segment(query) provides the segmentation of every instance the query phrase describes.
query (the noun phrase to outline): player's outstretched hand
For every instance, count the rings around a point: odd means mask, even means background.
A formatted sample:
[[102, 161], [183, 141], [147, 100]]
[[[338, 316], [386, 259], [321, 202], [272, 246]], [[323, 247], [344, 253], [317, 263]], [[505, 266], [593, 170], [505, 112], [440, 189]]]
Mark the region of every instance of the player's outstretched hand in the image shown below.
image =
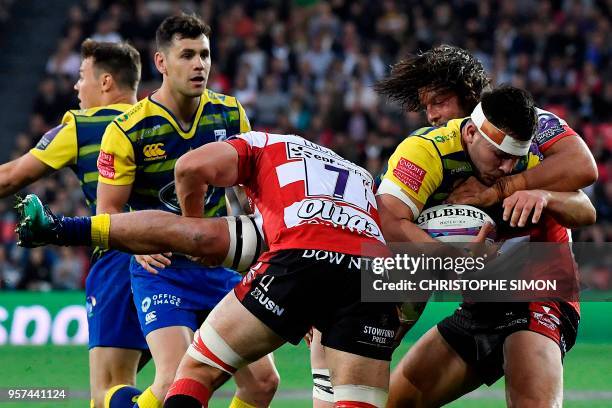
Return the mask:
[[29, 194], [24, 198], [16, 197], [16, 209], [18, 213], [18, 217], [17, 226], [15, 230], [19, 238], [18, 245], [29, 248], [37, 247], [52, 244], [62, 245], [58, 240], [58, 233], [62, 227], [61, 221], [54, 215], [48, 207], [44, 205], [38, 197], [34, 194]]
[[446, 201], [451, 204], [458, 204], [471, 205], [481, 207], [488, 207], [498, 202], [499, 199], [497, 191], [493, 188], [488, 187], [483, 184], [475, 177], [471, 175], [471, 177], [454, 189], [449, 196]]
[[163, 269], [171, 264], [171, 259], [172, 253], [170, 252], [161, 254], [145, 255], [135, 255], [135, 259], [141, 267], [151, 273], [156, 274], [159, 272], [156, 268]]
[[546, 207], [550, 198], [550, 193], [543, 190], [522, 190], [514, 193], [503, 201], [503, 221], [509, 221], [510, 227], [524, 227], [529, 219], [530, 214], [534, 213], [531, 218], [532, 223], [536, 224], [540, 219], [543, 211]]

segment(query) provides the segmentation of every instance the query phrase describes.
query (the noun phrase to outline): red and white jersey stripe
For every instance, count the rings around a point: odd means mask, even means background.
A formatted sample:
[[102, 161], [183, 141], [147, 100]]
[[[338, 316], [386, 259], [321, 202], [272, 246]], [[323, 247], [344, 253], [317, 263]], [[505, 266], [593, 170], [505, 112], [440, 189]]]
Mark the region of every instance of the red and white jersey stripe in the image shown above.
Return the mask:
[[263, 232], [271, 252], [287, 249], [319, 249], [364, 256], [364, 248], [368, 248], [367, 255], [377, 255], [386, 249], [380, 226], [373, 187], [373, 178], [367, 171], [330, 150], [295, 135], [283, 135], [252, 131], [240, 135], [228, 141], [237, 151], [239, 156], [239, 174], [237, 183], [244, 185], [247, 194], [263, 220]]
[[[571, 230], [560, 225], [555, 219], [548, 215], [544, 214], [537, 225], [524, 229], [520, 229], [518, 233], [514, 235], [508, 235], [501, 237], [508, 244], [519, 241], [562, 243], [568, 243], [572, 242]], [[564, 277], [567, 278], [567, 273], [572, 270], [575, 280], [576, 288], [578, 288], [578, 271], [577, 264], [575, 264], [570, 245], [561, 245], [556, 248], [558, 256], [549, 258], [546, 263], [532, 263], [529, 265], [531, 270], [531, 276], [536, 276], [540, 279], [549, 279], [553, 280]], [[567, 301], [579, 314], [580, 312], [580, 306], [578, 301]], [[565, 276], [557, 276], [554, 272], [563, 271]], [[504, 251], [504, 245], [500, 250]]]

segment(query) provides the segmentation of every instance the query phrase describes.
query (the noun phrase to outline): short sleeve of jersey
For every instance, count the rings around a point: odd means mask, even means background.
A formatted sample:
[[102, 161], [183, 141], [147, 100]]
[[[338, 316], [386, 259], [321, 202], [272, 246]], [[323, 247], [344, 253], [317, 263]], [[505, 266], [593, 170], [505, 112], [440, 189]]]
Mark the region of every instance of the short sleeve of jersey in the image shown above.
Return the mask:
[[102, 139], [100, 152], [97, 163], [99, 174], [98, 182], [113, 185], [128, 185], [133, 184], [135, 177], [135, 156], [132, 144], [129, 139], [123, 132], [115, 122], [111, 122], [106, 128], [105, 132]]
[[391, 194], [411, 207], [414, 217], [418, 217], [418, 209], [407, 200], [425, 205], [428, 199], [441, 184], [443, 175], [441, 159], [431, 141], [416, 136], [412, 136], [405, 139], [397, 148], [389, 159], [388, 168], [383, 178], [377, 194]]
[[76, 159], [78, 154], [76, 126], [74, 115], [67, 111], [62, 120], [61, 124], [53, 128], [43, 135], [35, 147], [30, 150], [30, 153], [40, 161], [56, 170], [76, 163]]
[[248, 118], [244, 109], [238, 100], [236, 100], [239, 111], [240, 119], [240, 133], [243, 133], [251, 131], [251, 127], [250, 122]]
[[556, 142], [568, 136], [577, 136], [577, 134], [563, 119], [552, 113], [541, 109], [537, 109], [538, 119], [538, 129], [535, 137], [535, 141], [539, 148], [540, 152], [544, 153]]
[[252, 172], [251, 171], [252, 166], [253, 162], [253, 150], [251, 145], [242, 137], [239, 136], [228, 140], [226, 142], [235, 148], [238, 154], [238, 178], [236, 183], [239, 184], [248, 185], [248, 181]]

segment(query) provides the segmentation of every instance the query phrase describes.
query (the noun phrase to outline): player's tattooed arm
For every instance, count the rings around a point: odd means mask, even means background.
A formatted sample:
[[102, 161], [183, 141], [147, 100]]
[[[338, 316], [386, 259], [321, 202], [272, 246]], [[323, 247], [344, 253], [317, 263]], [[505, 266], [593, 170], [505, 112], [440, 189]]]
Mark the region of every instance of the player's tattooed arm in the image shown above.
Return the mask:
[[535, 224], [540, 220], [541, 216], [544, 211], [550, 215], [561, 225], [568, 228], [573, 228], [585, 226], [595, 223], [596, 219], [596, 211], [588, 197], [582, 191], [572, 192], [557, 192], [542, 190], [522, 190], [514, 193], [503, 201], [504, 212], [503, 213], [503, 219], [510, 222], [511, 226], [523, 227], [530, 221]]
[[175, 168], [175, 174], [176, 192], [183, 215], [191, 217], [201, 217], [203, 213], [205, 195], [209, 185], [220, 187], [234, 186], [238, 177], [238, 154], [232, 146], [223, 142], [215, 142], [200, 147], [185, 154], [177, 162]]

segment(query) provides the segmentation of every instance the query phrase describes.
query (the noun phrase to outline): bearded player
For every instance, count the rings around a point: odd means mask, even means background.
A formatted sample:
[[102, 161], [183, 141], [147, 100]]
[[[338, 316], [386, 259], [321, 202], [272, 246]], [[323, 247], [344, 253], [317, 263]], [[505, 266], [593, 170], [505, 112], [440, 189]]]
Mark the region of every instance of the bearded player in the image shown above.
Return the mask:
[[[575, 342], [579, 317], [578, 304], [565, 301], [511, 303], [463, 303], [454, 315], [444, 320], [418, 340], [393, 373], [388, 406], [438, 406], [449, 402], [485, 383], [490, 385], [504, 374], [506, 378], [508, 404], [521, 406], [532, 403], [536, 406], [553, 406], [562, 400], [562, 358]], [[485, 94], [468, 118], [451, 120], [445, 126], [417, 131], [400, 144], [389, 161], [389, 167], [378, 190], [378, 198], [385, 237], [391, 242], [434, 242], [431, 238], [413, 223], [421, 211], [446, 200], [456, 184], [471, 177], [477, 177], [481, 184], [492, 186], [502, 177], [510, 177], [538, 166], [540, 158], [529, 150], [537, 122], [537, 115], [530, 96], [524, 91], [510, 87], [503, 87]], [[516, 192], [503, 201], [504, 217], [512, 227], [524, 227], [530, 221], [538, 225], [524, 235], [531, 235], [531, 240], [566, 242], [569, 238], [566, 228], [594, 223], [595, 212], [587, 197], [581, 192], [558, 192], [542, 190]], [[551, 316], [551, 327], [537, 324], [538, 314], [546, 309]]]
[[[418, 55], [401, 60], [394, 66], [390, 75], [376, 85], [377, 91], [402, 105], [408, 111], [425, 111], [428, 120], [432, 126], [441, 126], [450, 120], [469, 116], [478, 103], [482, 92], [489, 88], [490, 81], [481, 63], [468, 52], [458, 47], [442, 45]], [[591, 184], [597, 179], [597, 168], [593, 157], [585, 143], [562, 119], [550, 112], [537, 108], [538, 128], [534, 142], [534, 152], [543, 155], [544, 161], [538, 166], [510, 175], [500, 177], [491, 187], [485, 185], [475, 177], [471, 177], [452, 192], [445, 201], [451, 203], [488, 207], [501, 202], [518, 191], [524, 191], [512, 199], [522, 206], [527, 194], [531, 202], [526, 208], [531, 208], [538, 192], [525, 193], [525, 190], [542, 189], [556, 191], [575, 191]], [[324, 358], [317, 340], [319, 336], [315, 331], [311, 348], [313, 386], [313, 397], [318, 408], [324, 408], [333, 400], [328, 372], [324, 366]], [[415, 323], [425, 305], [418, 305], [414, 311], [414, 315], [408, 325]], [[431, 131], [430, 126], [412, 132], [416, 135]], [[571, 170], [566, 166], [569, 162], [573, 163]], [[408, 330], [408, 326], [401, 329]]]

